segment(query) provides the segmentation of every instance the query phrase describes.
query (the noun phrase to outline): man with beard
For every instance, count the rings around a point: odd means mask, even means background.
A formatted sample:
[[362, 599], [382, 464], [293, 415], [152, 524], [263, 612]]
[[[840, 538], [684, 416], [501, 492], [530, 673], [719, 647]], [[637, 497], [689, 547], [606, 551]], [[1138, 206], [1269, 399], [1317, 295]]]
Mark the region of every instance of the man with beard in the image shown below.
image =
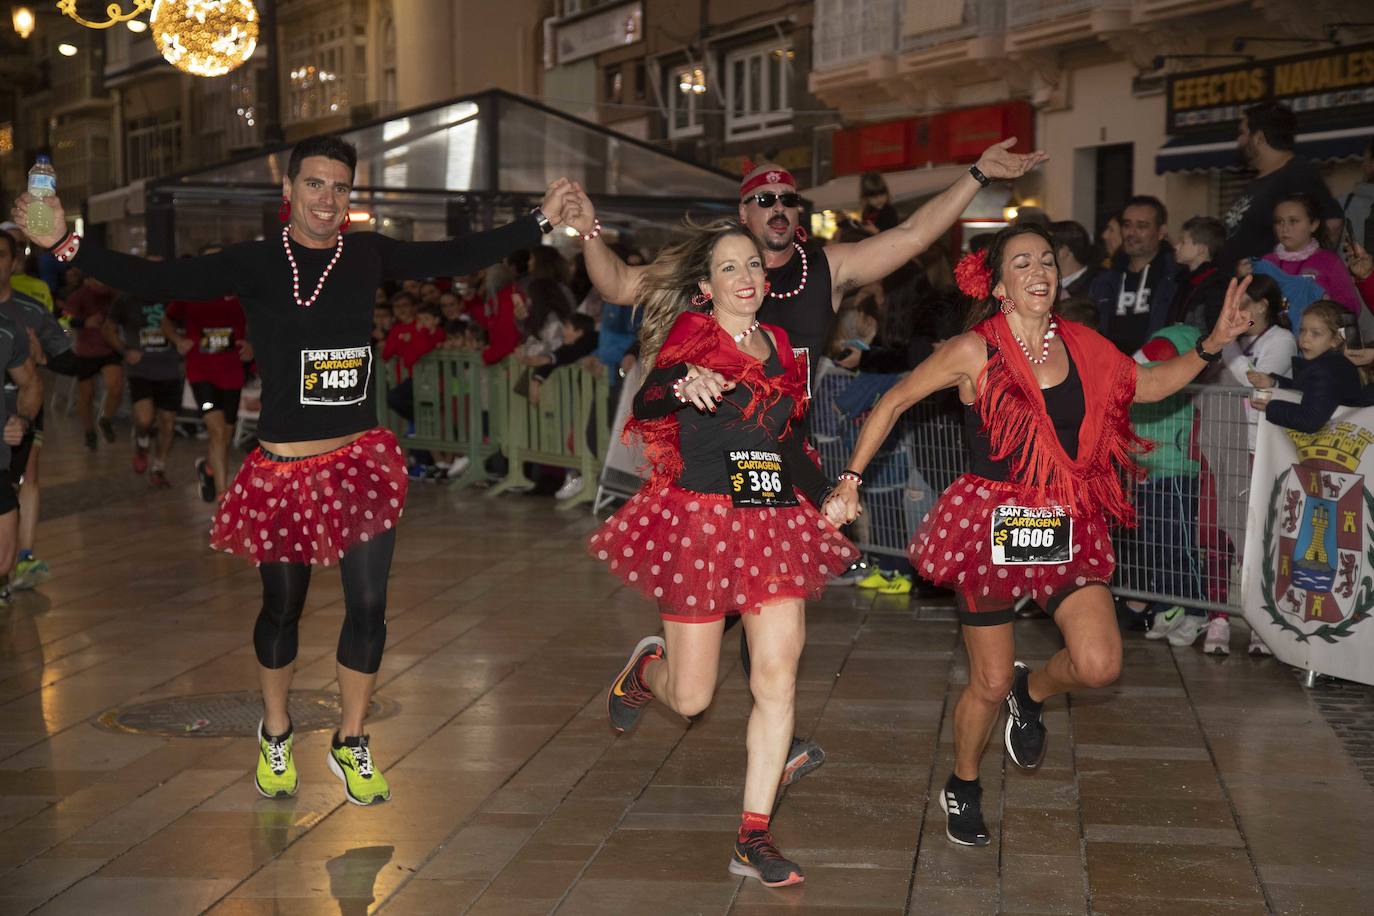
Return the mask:
[[1276, 239], [1273, 228], [1275, 204], [1295, 193], [1307, 193], [1317, 203], [1321, 218], [1326, 221], [1329, 238], [1340, 239], [1342, 227], [1342, 211], [1315, 166], [1306, 158], [1295, 155], [1296, 116], [1288, 107], [1276, 102], [1265, 102], [1246, 108], [1241, 118], [1237, 142], [1239, 156], [1257, 173], [1223, 218], [1227, 234], [1226, 244], [1215, 260], [1229, 275], [1241, 259], [1262, 257], [1274, 250]]
[[[842, 297], [852, 290], [883, 279], [936, 243], [955, 223], [980, 189], [997, 180], [1019, 178], [1048, 157], [1040, 151], [1020, 155], [1010, 151], [1017, 141], [1014, 136], [988, 148], [967, 172], [900, 224], [857, 242], [823, 246], [809, 240], [801, 225], [802, 203], [794, 177], [782, 166], [770, 162], [747, 169], [740, 187], [739, 220], [760, 242], [764, 252], [767, 283], [765, 301], [756, 314], [759, 321], [779, 326], [786, 332], [796, 354], [810, 365], [823, 353]], [[566, 219], [582, 236], [587, 271], [596, 289], [607, 302], [639, 303], [641, 282], [655, 265], [628, 266], [603, 239], [593, 205], [581, 186], [574, 184], [575, 197]], [[784, 787], [821, 764], [825, 754], [815, 742], [794, 737], [783, 776]], [[748, 645], [742, 636], [741, 653], [746, 679], [749, 674]]]

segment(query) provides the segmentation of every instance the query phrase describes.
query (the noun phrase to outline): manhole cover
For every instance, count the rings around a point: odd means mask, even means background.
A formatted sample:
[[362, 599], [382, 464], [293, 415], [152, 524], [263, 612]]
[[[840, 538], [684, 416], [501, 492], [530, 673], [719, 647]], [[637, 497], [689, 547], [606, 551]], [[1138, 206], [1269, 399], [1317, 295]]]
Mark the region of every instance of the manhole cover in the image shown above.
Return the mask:
[[[230, 692], [167, 698], [108, 710], [95, 722], [98, 726], [111, 731], [166, 737], [255, 737], [262, 710], [260, 693], [252, 691]], [[302, 690], [290, 692], [288, 707], [295, 733], [334, 729], [339, 721], [340, 707], [337, 694], [318, 690]], [[369, 721], [394, 716], [400, 707], [397, 702], [374, 696], [368, 714]]]

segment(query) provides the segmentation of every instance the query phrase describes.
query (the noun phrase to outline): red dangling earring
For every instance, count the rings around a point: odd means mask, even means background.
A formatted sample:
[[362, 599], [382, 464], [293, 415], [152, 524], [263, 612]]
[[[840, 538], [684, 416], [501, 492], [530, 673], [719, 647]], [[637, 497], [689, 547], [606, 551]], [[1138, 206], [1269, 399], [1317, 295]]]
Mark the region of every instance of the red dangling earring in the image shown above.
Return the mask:
[[794, 235], [795, 239], [800, 243], [804, 243], [808, 241], [809, 235], [802, 225], [798, 225], [795, 230]]
[[351, 224], [351, 214], [346, 212], [345, 216], [342, 221], [339, 227], [339, 232], [343, 232], [347, 231]]
[[771, 290], [771, 282], [766, 279], [763, 285], [764, 295], [766, 296], [770, 294]]
[[279, 221], [284, 224], [289, 222], [291, 214], [291, 205], [289, 199], [283, 197], [278, 212]]
[[1008, 297], [1004, 296], [1000, 298], [1000, 309], [1004, 315], [1009, 315], [1016, 310], [1016, 304]]
[[710, 293], [701, 292], [692, 297], [691, 301], [693, 305], [700, 309], [706, 307], [712, 301], [712, 297]]

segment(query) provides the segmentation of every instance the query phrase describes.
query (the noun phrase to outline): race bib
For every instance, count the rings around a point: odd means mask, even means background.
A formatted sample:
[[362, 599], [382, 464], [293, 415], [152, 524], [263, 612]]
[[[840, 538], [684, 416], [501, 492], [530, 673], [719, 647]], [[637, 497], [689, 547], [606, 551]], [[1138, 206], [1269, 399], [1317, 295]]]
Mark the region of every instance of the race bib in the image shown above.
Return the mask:
[[789, 507], [799, 504], [781, 455], [775, 452], [747, 450], [737, 450], [725, 452], [729, 478], [729, 492], [735, 507]]
[[229, 327], [203, 328], [198, 346], [199, 351], [203, 354], [210, 355], [226, 352], [234, 345], [233, 329]]
[[367, 397], [373, 350], [369, 347], [301, 351], [300, 404], [305, 405], [318, 405], [333, 406], [353, 404], [363, 401]]
[[1066, 563], [1072, 558], [1072, 520], [1065, 509], [1057, 506], [1035, 508], [1005, 505], [993, 509], [991, 532], [991, 546], [993, 562], [997, 565], [1012, 565]]
[[160, 327], [142, 327], [139, 332], [139, 349], [146, 351], [162, 350], [168, 348], [168, 342]]

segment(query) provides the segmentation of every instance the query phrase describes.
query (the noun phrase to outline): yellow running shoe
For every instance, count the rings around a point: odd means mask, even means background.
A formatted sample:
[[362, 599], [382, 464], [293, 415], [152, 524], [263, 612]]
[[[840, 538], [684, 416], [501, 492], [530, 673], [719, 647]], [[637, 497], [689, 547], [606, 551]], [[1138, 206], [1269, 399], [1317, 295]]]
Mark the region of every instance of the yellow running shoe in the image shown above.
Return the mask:
[[867, 576], [857, 583], [857, 587], [863, 589], [882, 589], [886, 587], [888, 583], [888, 579], [881, 569], [874, 567]]
[[347, 799], [357, 805], [366, 806], [387, 801], [390, 796], [389, 786], [385, 778], [375, 766], [368, 745], [368, 735], [344, 739], [342, 744], [331, 744], [329, 759], [330, 770], [344, 783]]
[[260, 719], [258, 734], [260, 752], [256, 768], [255, 785], [260, 794], [269, 798], [285, 798], [295, 795], [298, 788], [298, 779], [292, 752], [294, 737], [290, 730], [284, 737], [273, 739], [265, 735], [263, 723]]
[[911, 593], [913, 586], [912, 578], [900, 574], [896, 574], [891, 577], [882, 587], [878, 589], [878, 594], [891, 595], [905, 595]]

